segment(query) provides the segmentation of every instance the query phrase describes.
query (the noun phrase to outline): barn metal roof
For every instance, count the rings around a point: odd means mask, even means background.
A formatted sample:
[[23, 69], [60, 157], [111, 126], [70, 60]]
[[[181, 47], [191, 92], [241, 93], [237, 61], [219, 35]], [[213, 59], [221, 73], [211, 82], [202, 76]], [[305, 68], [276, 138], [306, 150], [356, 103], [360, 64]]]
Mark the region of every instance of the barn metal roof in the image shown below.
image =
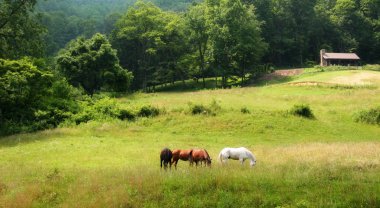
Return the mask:
[[358, 54], [352, 53], [324, 53], [323, 56], [324, 59], [336, 59], [353, 60], [360, 60], [360, 58], [356, 55]]

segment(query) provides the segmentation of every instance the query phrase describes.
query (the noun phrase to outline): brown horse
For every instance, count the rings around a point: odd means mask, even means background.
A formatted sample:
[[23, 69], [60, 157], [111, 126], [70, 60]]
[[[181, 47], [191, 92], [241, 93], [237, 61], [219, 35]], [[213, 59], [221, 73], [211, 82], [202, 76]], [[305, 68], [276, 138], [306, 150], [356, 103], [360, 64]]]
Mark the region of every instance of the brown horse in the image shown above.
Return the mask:
[[211, 159], [208, 153], [205, 149], [194, 149], [192, 152], [191, 159], [192, 157], [191, 165], [194, 161], [196, 164], [196, 166], [198, 166], [198, 162], [200, 162], [202, 167], [202, 162], [206, 163], [205, 164], [205, 166], [211, 166]]
[[168, 164], [170, 164], [170, 170], [171, 168], [171, 163], [172, 155], [172, 151], [170, 149], [166, 148], [165, 148], [161, 151], [160, 156], [160, 164], [162, 169], [162, 165], [164, 162], [164, 169], [166, 170]]
[[192, 149], [188, 150], [184, 150], [176, 149], [175, 150], [174, 149], [172, 153], [173, 155], [172, 160], [172, 164], [174, 163], [175, 168], [177, 168], [177, 164], [179, 159], [183, 160], [184, 161], [190, 161], [190, 163], [192, 162], [192, 158], [191, 157], [193, 149], [192, 151]]

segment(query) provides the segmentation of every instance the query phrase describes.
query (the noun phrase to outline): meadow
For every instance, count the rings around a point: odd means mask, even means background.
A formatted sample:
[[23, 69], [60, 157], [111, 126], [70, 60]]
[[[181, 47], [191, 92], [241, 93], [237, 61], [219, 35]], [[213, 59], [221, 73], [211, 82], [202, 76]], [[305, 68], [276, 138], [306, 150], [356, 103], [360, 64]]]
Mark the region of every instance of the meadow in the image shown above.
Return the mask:
[[[61, 126], [60, 128], [33, 133], [21, 134], [0, 138], [0, 207], [380, 207], [380, 126], [354, 122], [353, 117], [358, 111], [380, 106], [380, 72], [360, 70], [318, 72], [306, 69], [303, 74], [290, 78], [275, 80], [265, 80], [256, 85], [242, 88], [176, 91], [166, 91], [154, 93], [137, 93], [116, 98], [121, 104], [131, 106], [150, 104], [161, 109], [161, 114], [153, 118], [139, 118], [134, 121], [109, 120], [103, 121], [92, 121], [75, 126]], [[175, 149], [206, 148], [212, 159], [212, 167], [189, 167], [188, 162], [180, 161], [177, 170], [160, 170], [159, 151], [165, 147]], [[236, 161], [230, 161], [223, 167], [217, 159], [219, 151], [226, 146], [233, 147], [245, 146], [257, 156], [257, 165], [251, 169], [247, 161], [243, 167]], [[309, 119], [291, 115], [287, 112], [296, 104], [309, 104], [316, 119]], [[214, 114], [191, 115], [190, 109], [195, 103], [215, 108]]]

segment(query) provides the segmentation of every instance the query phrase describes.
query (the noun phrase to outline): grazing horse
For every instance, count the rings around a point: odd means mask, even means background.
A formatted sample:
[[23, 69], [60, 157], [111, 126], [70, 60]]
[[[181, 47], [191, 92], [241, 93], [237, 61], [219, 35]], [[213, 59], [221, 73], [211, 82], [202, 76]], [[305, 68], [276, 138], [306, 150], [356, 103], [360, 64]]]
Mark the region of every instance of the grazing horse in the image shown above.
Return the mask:
[[170, 164], [170, 170], [171, 168], [171, 163], [172, 155], [172, 151], [170, 149], [166, 148], [165, 148], [161, 151], [160, 156], [160, 164], [162, 169], [162, 165], [164, 162], [164, 169], [166, 170], [168, 164]]
[[192, 158], [191, 165], [194, 161], [196, 164], [196, 166], [198, 166], [198, 162], [200, 162], [202, 167], [202, 162], [204, 162], [205, 166], [211, 166], [211, 159], [208, 153], [205, 149], [194, 149], [192, 152]]
[[175, 168], [177, 168], [177, 164], [179, 159], [183, 160], [184, 161], [190, 161], [191, 164], [192, 162], [192, 151], [193, 151], [192, 149], [188, 150], [184, 150], [177, 149], [173, 150], [172, 164], [174, 163]]
[[218, 157], [222, 163], [226, 163], [227, 161], [227, 159], [239, 160], [242, 165], [245, 160], [248, 159], [250, 160], [250, 165], [253, 166], [256, 164], [256, 159], [255, 155], [246, 148], [242, 147], [238, 148], [225, 148], [219, 153], [219, 157]]

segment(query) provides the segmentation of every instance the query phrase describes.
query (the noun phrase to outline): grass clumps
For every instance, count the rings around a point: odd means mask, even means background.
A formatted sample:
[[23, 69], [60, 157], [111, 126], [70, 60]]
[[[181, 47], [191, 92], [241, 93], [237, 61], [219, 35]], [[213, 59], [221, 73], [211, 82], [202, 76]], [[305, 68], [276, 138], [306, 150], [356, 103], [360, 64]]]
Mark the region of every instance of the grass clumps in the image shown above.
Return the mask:
[[357, 122], [371, 124], [376, 125], [380, 125], [380, 106], [378, 107], [367, 110], [363, 110], [359, 112], [354, 115], [354, 120]]
[[310, 119], [314, 119], [315, 117], [313, 113], [312, 112], [311, 108], [306, 104], [297, 104], [292, 107], [289, 112], [292, 115], [297, 116]]
[[364, 70], [379, 71], [380, 71], [380, 64], [374, 64], [372, 65], [366, 65], [361, 68]]

